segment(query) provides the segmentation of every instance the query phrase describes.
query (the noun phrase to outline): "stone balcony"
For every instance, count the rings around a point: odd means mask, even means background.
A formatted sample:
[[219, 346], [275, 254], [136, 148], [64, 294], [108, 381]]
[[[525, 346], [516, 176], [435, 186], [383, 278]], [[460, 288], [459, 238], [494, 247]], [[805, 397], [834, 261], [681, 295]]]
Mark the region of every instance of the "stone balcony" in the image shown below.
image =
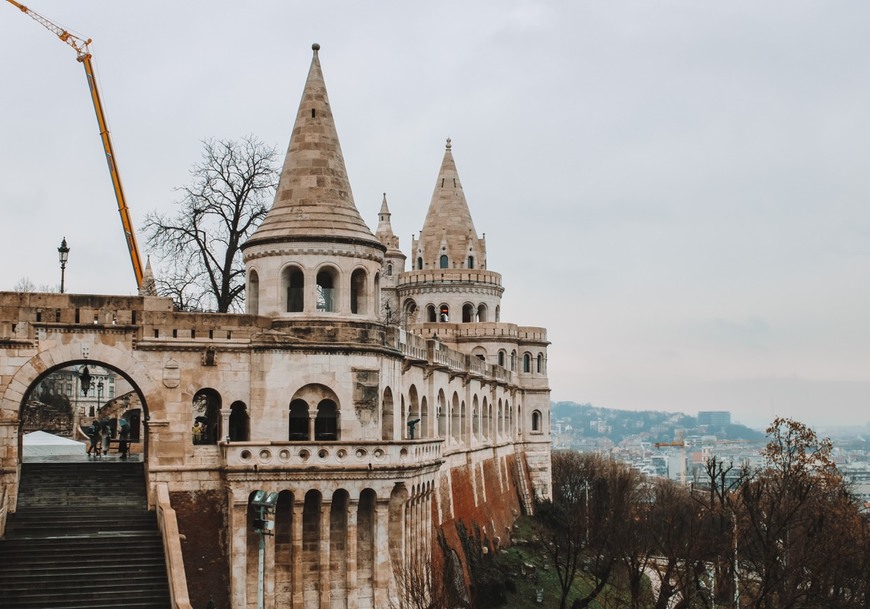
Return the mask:
[[224, 465], [227, 469], [248, 470], [254, 468], [258, 471], [280, 470], [285, 471], [318, 469], [328, 476], [328, 471], [355, 470], [371, 472], [392, 472], [429, 466], [438, 467], [442, 461], [442, 439], [391, 441], [311, 441], [234, 442], [222, 445]]

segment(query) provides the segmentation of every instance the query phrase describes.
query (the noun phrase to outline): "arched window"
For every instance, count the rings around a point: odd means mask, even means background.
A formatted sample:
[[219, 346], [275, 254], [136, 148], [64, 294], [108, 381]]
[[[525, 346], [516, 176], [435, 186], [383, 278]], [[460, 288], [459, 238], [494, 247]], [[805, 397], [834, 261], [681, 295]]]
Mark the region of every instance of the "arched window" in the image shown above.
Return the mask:
[[388, 276], [392, 276], [393, 272], [393, 267], [392, 263], [388, 263], [387, 266], [386, 271], [386, 275]]
[[286, 289], [286, 308], [287, 312], [302, 312], [304, 309], [304, 275], [302, 270], [297, 267], [289, 267], [283, 271], [282, 275], [284, 284]]
[[422, 270], [423, 268], [423, 261], [422, 257], [418, 257], [417, 260], [417, 268], [418, 270]]
[[206, 388], [198, 391], [193, 397], [193, 409], [195, 413], [193, 428], [193, 444], [216, 444], [221, 436], [221, 419], [220, 415], [221, 403], [221, 395], [214, 389]]
[[510, 367], [511, 371], [516, 371], [517, 367], [517, 354], [515, 350], [512, 350], [511, 354], [510, 363]]
[[448, 256], [443, 254], [440, 257], [440, 268], [443, 269], [449, 268], [449, 265]]
[[503, 349], [498, 352], [498, 365], [502, 367], [505, 367], [505, 361], [506, 353]]
[[250, 429], [249, 418], [246, 406], [242, 401], [236, 401], [231, 406], [231, 413], [229, 419], [229, 437], [230, 441], [248, 441], [250, 438]]
[[435, 306], [432, 303], [427, 306], [427, 321], [432, 323], [437, 322], [437, 315]]
[[469, 323], [473, 322], [474, 310], [474, 306], [471, 304], [464, 304], [462, 311], [462, 323]]
[[384, 391], [382, 403], [381, 416], [381, 439], [384, 441], [394, 441], [394, 423], [393, 400], [391, 388], [387, 387]]
[[537, 356], [537, 364], [536, 369], [537, 373], [542, 373], [543, 371], [543, 355], [544, 354], [540, 353]]
[[367, 314], [367, 295], [366, 282], [367, 276], [365, 270], [361, 269], [357, 269], [352, 273], [351, 280], [351, 313], [356, 314]]
[[339, 439], [338, 435], [339, 431], [338, 426], [338, 412], [336, 404], [332, 400], [326, 399], [321, 401], [318, 405], [314, 428], [315, 436], [315, 441], [334, 441]]
[[532, 432], [538, 432], [538, 433], [542, 431], [542, 416], [540, 411], [536, 410], [532, 412]]
[[531, 373], [531, 356], [529, 352], [523, 354], [523, 373]]
[[469, 269], [473, 269], [474, 267], [474, 257], [470, 255], [469, 254], [467, 261], [467, 268]]
[[336, 281], [335, 272], [330, 269], [326, 269], [319, 271], [316, 278], [317, 286], [316, 295], [317, 293], [316, 310], [322, 312], [334, 312], [336, 309], [336, 288], [335, 290]]
[[487, 307], [485, 303], [480, 303], [477, 309], [477, 322], [488, 322], [487, 315]]
[[442, 304], [439, 309], [439, 320], [444, 323], [449, 322], [449, 308], [447, 304]]
[[404, 307], [404, 311], [405, 321], [408, 323], [412, 323], [416, 322], [417, 312], [418, 314], [416, 302], [411, 299], [405, 301]]
[[248, 279], [248, 286], [246, 296], [247, 310], [248, 314], [254, 315], [258, 315], [259, 303], [259, 280], [257, 272], [252, 269], [249, 274]]
[[309, 434], [309, 415], [307, 402], [298, 398], [290, 403], [289, 424], [289, 432], [288, 439], [291, 441], [306, 441], [310, 439]]

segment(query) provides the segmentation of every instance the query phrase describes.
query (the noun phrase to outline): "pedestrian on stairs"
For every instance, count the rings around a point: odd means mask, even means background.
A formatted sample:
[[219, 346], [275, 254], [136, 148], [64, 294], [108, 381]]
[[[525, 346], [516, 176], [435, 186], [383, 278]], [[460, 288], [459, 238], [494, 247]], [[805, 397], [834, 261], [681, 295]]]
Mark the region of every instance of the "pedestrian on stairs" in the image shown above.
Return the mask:
[[91, 425], [87, 428], [86, 433], [89, 439], [89, 446], [87, 450], [87, 455], [96, 457], [100, 455], [100, 449], [101, 447], [99, 442], [100, 438], [99, 432], [100, 428], [99, 422], [95, 419]]
[[111, 431], [107, 420], [101, 423], [100, 429], [101, 447], [102, 448], [101, 453], [108, 456], [110, 444]]
[[120, 458], [125, 461], [128, 457], [129, 447], [129, 423], [127, 423], [125, 419], [121, 419], [119, 434], [119, 446]]

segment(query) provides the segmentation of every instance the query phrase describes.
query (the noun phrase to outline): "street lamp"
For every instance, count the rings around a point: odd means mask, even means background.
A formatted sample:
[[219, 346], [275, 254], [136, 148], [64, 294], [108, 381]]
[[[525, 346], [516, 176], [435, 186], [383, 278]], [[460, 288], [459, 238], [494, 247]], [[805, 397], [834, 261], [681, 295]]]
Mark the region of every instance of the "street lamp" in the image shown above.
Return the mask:
[[64, 292], [64, 287], [65, 269], [69, 254], [70, 249], [67, 245], [66, 239], [64, 237], [61, 244], [57, 249], [61, 268], [61, 276], [60, 293], [63, 294]]
[[102, 405], [102, 397], [104, 386], [103, 380], [100, 380], [97, 384], [97, 402], [98, 410]]
[[269, 492], [261, 490], [256, 490], [251, 500], [251, 504], [258, 510], [253, 522], [253, 529], [260, 534], [258, 554], [258, 609], [264, 609], [264, 567], [265, 545], [265, 535], [273, 535], [274, 521], [268, 519], [268, 516], [274, 512], [278, 498], [278, 492]]

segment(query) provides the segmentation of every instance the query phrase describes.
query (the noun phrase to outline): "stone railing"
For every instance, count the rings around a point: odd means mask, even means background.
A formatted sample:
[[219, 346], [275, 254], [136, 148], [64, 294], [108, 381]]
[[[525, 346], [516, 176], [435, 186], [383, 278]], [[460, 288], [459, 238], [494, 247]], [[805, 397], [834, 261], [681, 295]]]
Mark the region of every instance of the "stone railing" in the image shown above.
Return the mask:
[[410, 333], [403, 330], [399, 330], [398, 335], [398, 347], [402, 354], [413, 359], [420, 360], [427, 360], [427, 343], [426, 339], [416, 334]]
[[374, 469], [391, 469], [417, 465], [438, 464], [441, 460], [441, 440], [408, 440], [391, 442], [384, 441], [286, 442], [234, 442], [223, 445], [225, 466], [247, 468], [256, 465], [259, 469], [296, 467], [305, 468], [313, 466], [329, 468], [345, 468], [364, 467]]
[[171, 506], [167, 484], [160, 484], [157, 488], [157, 513], [158, 523], [163, 537], [165, 560], [171, 598], [171, 605], [173, 609], [192, 609], [188, 591], [178, 528], [175, 511]]

